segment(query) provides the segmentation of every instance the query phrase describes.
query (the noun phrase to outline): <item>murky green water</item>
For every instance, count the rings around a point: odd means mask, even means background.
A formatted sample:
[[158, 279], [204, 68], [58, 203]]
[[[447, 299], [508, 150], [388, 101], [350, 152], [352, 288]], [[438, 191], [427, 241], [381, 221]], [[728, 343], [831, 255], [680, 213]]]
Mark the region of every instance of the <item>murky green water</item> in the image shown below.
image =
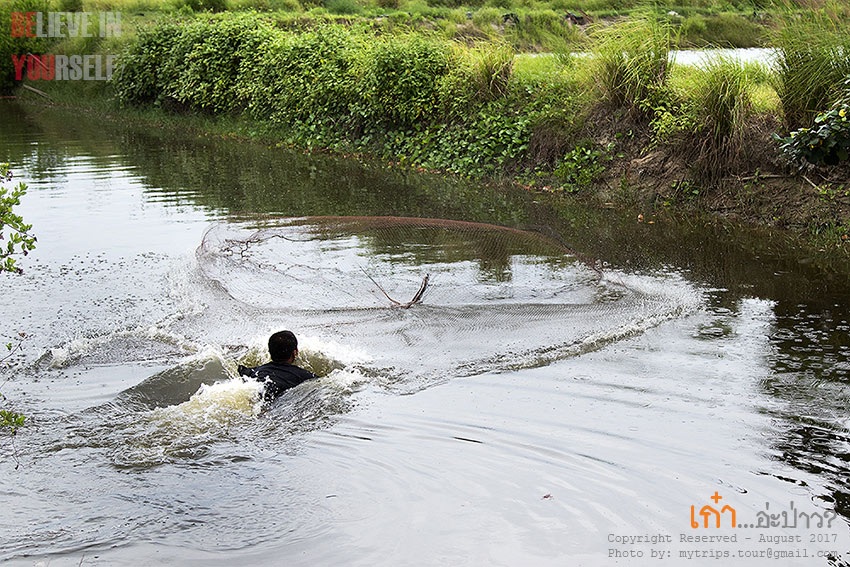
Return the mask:
[[[28, 333], [23, 349], [0, 373], [8, 403], [31, 418], [14, 439], [2, 436], [0, 560], [16, 565], [843, 565], [850, 556], [848, 461], [850, 330], [848, 267], [806, 252], [784, 237], [692, 221], [639, 223], [630, 215], [576, 208], [551, 197], [243, 143], [101, 123], [94, 118], [3, 103], [0, 107], [0, 155], [31, 188], [20, 209], [39, 237], [38, 250], [22, 262], [24, 276], [0, 275], [0, 336]], [[260, 362], [267, 334], [283, 327], [299, 334], [304, 363], [323, 377], [289, 392], [271, 409], [256, 405], [257, 388], [234, 379], [236, 361]], [[422, 302], [400, 309], [414, 294], [425, 285]], [[695, 541], [692, 536], [725, 536], [736, 541]]]

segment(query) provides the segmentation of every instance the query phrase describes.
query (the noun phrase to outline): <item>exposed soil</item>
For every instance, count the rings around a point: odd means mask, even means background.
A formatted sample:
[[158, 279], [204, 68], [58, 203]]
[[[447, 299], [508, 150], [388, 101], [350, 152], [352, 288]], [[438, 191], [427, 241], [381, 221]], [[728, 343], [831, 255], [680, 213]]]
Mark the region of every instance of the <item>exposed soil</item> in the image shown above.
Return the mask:
[[771, 133], [781, 129], [778, 124], [752, 124], [740, 141], [721, 152], [722, 160], [706, 161], [708, 152], [701, 151], [701, 141], [692, 137], [667, 146], [653, 147], [648, 128], [637, 123], [625, 126], [609, 118], [592, 135], [601, 148], [613, 139], [612, 132], [628, 129], [634, 134], [627, 141], [618, 143], [617, 152], [621, 156], [610, 163], [589, 199], [604, 204], [617, 204], [641, 210], [645, 215], [667, 210], [704, 212], [738, 222], [781, 229], [811, 237], [818, 246], [838, 246], [850, 254], [850, 164], [835, 166], [799, 166], [786, 162], [780, 153]]

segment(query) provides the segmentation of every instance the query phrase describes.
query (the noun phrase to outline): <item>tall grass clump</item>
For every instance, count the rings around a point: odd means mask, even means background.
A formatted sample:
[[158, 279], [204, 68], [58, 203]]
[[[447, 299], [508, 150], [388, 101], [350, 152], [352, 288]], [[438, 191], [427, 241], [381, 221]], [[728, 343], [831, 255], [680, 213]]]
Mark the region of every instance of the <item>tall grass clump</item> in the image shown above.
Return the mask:
[[482, 43], [471, 48], [457, 44], [453, 45], [450, 68], [439, 84], [439, 95], [446, 120], [467, 118], [478, 106], [505, 96], [513, 73], [514, 51], [510, 46], [504, 44]]
[[815, 116], [829, 107], [838, 96], [843, 79], [850, 75], [850, 28], [827, 14], [813, 10], [797, 17], [789, 18], [775, 36], [774, 42], [777, 48], [776, 75], [776, 90], [781, 101], [784, 114], [785, 125], [789, 130], [812, 125]]
[[747, 67], [734, 60], [720, 58], [708, 64], [701, 74], [697, 76], [692, 95], [692, 106], [695, 116], [695, 139], [690, 142], [692, 161], [691, 166], [699, 178], [706, 181], [716, 181], [741, 161], [745, 147], [745, 136], [752, 107], [750, 93], [751, 80]]
[[592, 59], [593, 75], [600, 93], [605, 100], [616, 107], [625, 108], [637, 117], [647, 118], [658, 101], [663, 97], [668, 75], [668, 60], [673, 38], [670, 26], [651, 16], [645, 16], [607, 27], [596, 29], [593, 34]]

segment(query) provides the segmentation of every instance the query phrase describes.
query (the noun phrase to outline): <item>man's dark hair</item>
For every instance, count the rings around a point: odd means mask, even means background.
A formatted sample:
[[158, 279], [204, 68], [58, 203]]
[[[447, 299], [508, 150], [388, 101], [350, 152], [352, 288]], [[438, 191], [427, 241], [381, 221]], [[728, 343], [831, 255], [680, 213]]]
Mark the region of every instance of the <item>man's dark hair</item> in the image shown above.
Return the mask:
[[288, 362], [293, 353], [297, 348], [297, 340], [295, 336], [291, 331], [286, 330], [274, 333], [269, 339], [268, 347], [271, 358], [273, 362]]

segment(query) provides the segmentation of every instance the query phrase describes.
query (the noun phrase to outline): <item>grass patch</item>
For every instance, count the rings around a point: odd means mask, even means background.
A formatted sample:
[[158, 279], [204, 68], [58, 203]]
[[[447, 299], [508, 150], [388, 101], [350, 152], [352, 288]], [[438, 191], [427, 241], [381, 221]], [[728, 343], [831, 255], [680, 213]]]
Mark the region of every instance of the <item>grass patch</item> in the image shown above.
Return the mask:
[[782, 103], [786, 128], [790, 129], [811, 126], [816, 115], [827, 109], [840, 93], [842, 81], [850, 75], [850, 27], [823, 11], [814, 10], [803, 14], [798, 14], [787, 19], [782, 27], [774, 36], [779, 55], [777, 63], [776, 90]]
[[593, 57], [590, 63], [598, 90], [603, 99], [616, 107], [625, 108], [634, 116], [643, 117], [650, 115], [658, 100], [663, 99], [668, 72], [668, 59], [673, 40], [671, 27], [650, 15], [610, 26], [598, 28], [592, 35], [593, 43], [591, 49]]
[[750, 94], [750, 82], [746, 67], [734, 60], [720, 59], [709, 64], [698, 79], [693, 95], [693, 104], [695, 109], [698, 139], [694, 145], [693, 166], [699, 178], [710, 181], [716, 181], [738, 164], [744, 144], [744, 134], [752, 108]]
[[740, 48], [763, 47], [767, 41], [768, 35], [764, 23], [739, 13], [724, 12], [713, 14], [695, 14], [684, 19], [680, 25], [679, 45], [686, 47], [736, 47]]

